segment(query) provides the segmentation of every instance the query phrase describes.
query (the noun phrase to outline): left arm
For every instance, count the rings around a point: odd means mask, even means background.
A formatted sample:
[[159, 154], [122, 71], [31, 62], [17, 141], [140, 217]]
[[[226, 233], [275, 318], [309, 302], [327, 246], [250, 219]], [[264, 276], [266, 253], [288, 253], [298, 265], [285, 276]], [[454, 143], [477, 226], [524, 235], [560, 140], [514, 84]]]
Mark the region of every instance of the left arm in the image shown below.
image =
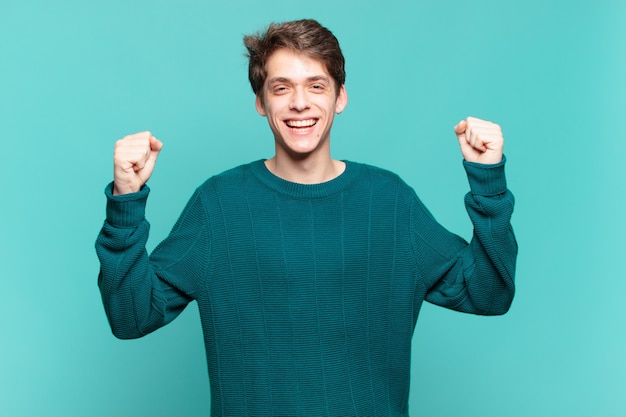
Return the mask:
[[484, 315], [504, 314], [511, 305], [515, 290], [514, 281], [517, 245], [510, 222], [514, 203], [513, 195], [507, 188], [504, 172], [503, 137], [499, 125], [474, 118], [469, 118], [456, 125], [455, 130], [463, 156], [471, 191], [466, 195], [465, 205], [474, 227], [473, 239], [468, 243], [459, 237], [448, 232], [435, 222], [420, 202], [416, 203], [412, 211], [414, 220], [417, 246], [416, 253], [427, 290], [426, 300], [435, 304], [460, 311]]

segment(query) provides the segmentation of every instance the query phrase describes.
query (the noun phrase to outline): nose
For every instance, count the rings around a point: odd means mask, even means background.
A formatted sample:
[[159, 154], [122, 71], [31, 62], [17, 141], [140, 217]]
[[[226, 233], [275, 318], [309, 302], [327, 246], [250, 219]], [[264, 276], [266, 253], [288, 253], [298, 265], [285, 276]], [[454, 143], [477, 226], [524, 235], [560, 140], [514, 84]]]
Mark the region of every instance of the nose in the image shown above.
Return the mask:
[[296, 88], [293, 92], [291, 98], [290, 105], [290, 109], [300, 112], [304, 111], [310, 107], [310, 103], [307, 95], [303, 88]]

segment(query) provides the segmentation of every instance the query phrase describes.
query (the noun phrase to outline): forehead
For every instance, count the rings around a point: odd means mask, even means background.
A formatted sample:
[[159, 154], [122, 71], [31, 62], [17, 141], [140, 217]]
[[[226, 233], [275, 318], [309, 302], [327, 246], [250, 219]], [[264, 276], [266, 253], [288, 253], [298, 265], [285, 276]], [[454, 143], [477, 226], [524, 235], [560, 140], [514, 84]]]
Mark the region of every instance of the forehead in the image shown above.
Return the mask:
[[330, 79], [330, 75], [326, 68], [325, 64], [320, 60], [300, 52], [289, 49], [281, 48], [272, 53], [266, 63], [266, 79], [269, 80], [276, 77], [292, 79], [324, 76]]

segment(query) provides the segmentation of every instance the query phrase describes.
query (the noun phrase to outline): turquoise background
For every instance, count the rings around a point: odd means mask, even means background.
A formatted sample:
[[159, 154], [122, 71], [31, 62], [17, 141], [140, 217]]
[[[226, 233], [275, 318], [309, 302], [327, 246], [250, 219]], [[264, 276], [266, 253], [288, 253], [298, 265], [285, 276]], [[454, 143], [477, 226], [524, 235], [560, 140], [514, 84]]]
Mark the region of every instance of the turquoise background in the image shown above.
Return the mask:
[[371, 163], [396, 171], [414, 187], [441, 223], [467, 238], [472, 231], [461, 201], [467, 187], [452, 126], [469, 114], [501, 123], [505, 134], [509, 185], [518, 199], [513, 221], [520, 247], [517, 299], [508, 315], [491, 319], [460, 314], [425, 305], [414, 338], [410, 405], [412, 416], [550, 416], [623, 416], [626, 412], [626, 275], [624, 265], [626, 221], [626, 128], [626, 2], [545, 0], [507, 1], [291, 1], [86, 1], [0, 0], [0, 212], [0, 416], [199, 416], [209, 414], [209, 388], [197, 307], [194, 303], [171, 325], [138, 341], [119, 341], [110, 334], [96, 285], [98, 263], [93, 246], [104, 217], [104, 185], [111, 180], [113, 141], [129, 133], [149, 129], [165, 143], [154, 177], [147, 215], [152, 224], [151, 249], [166, 235], [195, 187], [210, 175], [250, 160], [272, 156], [272, 137], [264, 119], [257, 115], [247, 77], [241, 37], [272, 22], [312, 16], [337, 34], [347, 59], [348, 108], [337, 120], [333, 133], [334, 157]]

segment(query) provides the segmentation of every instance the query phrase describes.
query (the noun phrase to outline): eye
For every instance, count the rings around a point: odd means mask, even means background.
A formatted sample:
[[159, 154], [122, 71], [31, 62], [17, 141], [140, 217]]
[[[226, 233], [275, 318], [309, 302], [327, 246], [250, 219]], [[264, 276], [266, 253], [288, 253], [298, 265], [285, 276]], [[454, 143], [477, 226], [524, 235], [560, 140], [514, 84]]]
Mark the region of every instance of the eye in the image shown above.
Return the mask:
[[279, 95], [284, 93], [288, 90], [286, 86], [280, 85], [273, 87], [272, 92], [275, 94]]

